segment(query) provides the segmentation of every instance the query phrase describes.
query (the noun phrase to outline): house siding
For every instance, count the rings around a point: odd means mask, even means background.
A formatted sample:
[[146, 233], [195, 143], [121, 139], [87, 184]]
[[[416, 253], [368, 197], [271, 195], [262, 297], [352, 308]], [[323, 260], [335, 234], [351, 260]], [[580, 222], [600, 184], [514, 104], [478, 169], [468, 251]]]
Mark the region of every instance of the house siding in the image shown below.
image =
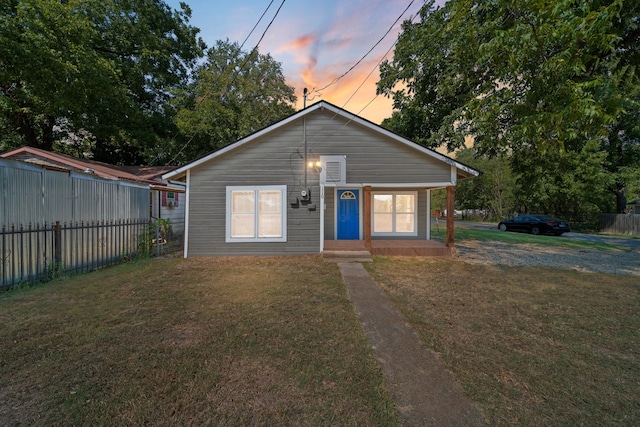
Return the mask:
[[325, 220], [324, 239], [327, 240], [336, 240], [335, 230], [336, 224], [335, 220], [336, 218], [335, 191], [333, 187], [325, 187], [325, 203], [324, 222]]
[[[319, 253], [320, 244], [320, 190], [318, 172], [308, 171], [306, 188], [310, 189], [312, 202], [317, 208], [311, 211], [304, 205], [293, 209], [290, 204], [304, 187], [304, 150], [303, 119], [292, 122], [190, 169], [189, 222], [188, 256], [265, 255], [277, 255]], [[321, 155], [346, 155], [346, 186], [368, 184], [439, 183], [451, 181], [451, 166], [357, 123], [349, 121], [328, 111], [317, 110], [306, 115], [306, 133], [308, 160], [318, 160]], [[287, 185], [287, 242], [266, 242], [226, 243], [226, 186], [253, 186]], [[325, 187], [324, 239], [334, 239], [335, 208], [333, 187]], [[419, 188], [419, 238], [426, 238], [426, 190]]]
[[315, 111], [307, 116], [307, 142], [311, 156], [330, 155], [346, 155], [346, 183], [351, 184], [378, 183], [391, 184], [414, 183], [439, 183], [451, 181], [451, 165], [419, 152], [411, 147], [397, 142], [381, 134], [328, 112]]
[[[285, 128], [268, 139], [262, 138], [220, 157], [214, 162], [208, 162], [191, 170], [189, 218], [190, 229], [188, 247], [188, 256], [261, 255], [278, 255], [318, 253], [320, 245], [320, 216], [318, 175], [309, 172], [307, 182], [316, 210], [312, 211], [302, 204], [299, 208], [292, 208], [290, 202], [299, 195], [304, 186], [304, 165], [302, 157], [304, 146], [301, 123]], [[270, 185], [287, 185], [287, 242], [266, 242], [226, 243], [226, 186], [244, 186]]]

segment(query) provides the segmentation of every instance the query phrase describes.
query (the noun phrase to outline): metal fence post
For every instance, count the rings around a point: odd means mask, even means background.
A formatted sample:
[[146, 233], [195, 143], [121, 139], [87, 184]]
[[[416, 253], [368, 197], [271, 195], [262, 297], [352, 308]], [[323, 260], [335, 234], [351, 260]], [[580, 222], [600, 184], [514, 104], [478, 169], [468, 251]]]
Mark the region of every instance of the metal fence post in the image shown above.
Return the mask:
[[154, 224], [155, 232], [155, 242], [156, 256], [159, 257], [160, 255], [160, 239], [159, 226], [157, 222]]
[[54, 230], [54, 251], [55, 269], [59, 269], [62, 264], [62, 235], [61, 231], [62, 227], [59, 221], [56, 222], [53, 228]]

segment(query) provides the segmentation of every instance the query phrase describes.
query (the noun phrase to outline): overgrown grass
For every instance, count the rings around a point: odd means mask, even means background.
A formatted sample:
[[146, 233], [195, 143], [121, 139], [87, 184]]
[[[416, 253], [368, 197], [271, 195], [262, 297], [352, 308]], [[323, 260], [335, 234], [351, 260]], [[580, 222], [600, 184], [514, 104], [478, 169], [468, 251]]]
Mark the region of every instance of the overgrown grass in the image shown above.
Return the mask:
[[461, 382], [468, 396], [477, 402], [492, 425], [502, 426], [581, 425], [640, 425], [640, 284], [635, 276], [596, 274], [545, 268], [500, 267], [467, 264], [458, 259], [390, 258], [377, 257], [367, 268], [400, 308], [428, 346], [436, 351]]
[[282, 257], [276, 258], [157, 259], [137, 261], [85, 275], [57, 280], [41, 286], [5, 293], [0, 301], [0, 425], [398, 425], [397, 413], [347, 295], [336, 265], [323, 263], [318, 257]]

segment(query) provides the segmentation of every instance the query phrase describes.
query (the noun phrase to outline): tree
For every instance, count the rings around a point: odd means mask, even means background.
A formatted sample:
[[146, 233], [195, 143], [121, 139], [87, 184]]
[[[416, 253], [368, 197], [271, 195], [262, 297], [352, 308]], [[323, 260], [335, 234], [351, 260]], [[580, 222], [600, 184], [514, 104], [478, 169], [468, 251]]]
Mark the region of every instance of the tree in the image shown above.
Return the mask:
[[[629, 176], [623, 172], [640, 166], [635, 154], [639, 143], [636, 120], [640, 101], [638, 69], [640, 30], [638, 2], [621, 0], [526, 0], [515, 2], [507, 0], [450, 0], [441, 8], [434, 9], [431, 1], [421, 11], [421, 22], [405, 23], [393, 60], [382, 63], [378, 91], [393, 98], [396, 112], [384, 125], [431, 147], [445, 145], [451, 150], [462, 147], [463, 135], [474, 135], [476, 152], [494, 155], [502, 152], [515, 159], [513, 165], [515, 172], [526, 174], [524, 155], [538, 159], [568, 156], [602, 158], [600, 167], [617, 176], [615, 181], [605, 180], [613, 192], [623, 196]], [[554, 169], [554, 163], [542, 160], [549, 168], [540, 179], [566, 172], [562, 168]], [[621, 152], [626, 155], [602, 157], [594, 152]]]
[[[183, 2], [181, 11], [173, 11], [162, 0], [71, 0], [62, 2], [49, 0], [0, 0], [0, 112], [1, 148], [6, 149], [23, 144], [47, 149], [88, 151], [95, 159], [118, 163], [140, 163], [146, 147], [157, 144], [173, 130], [172, 110], [166, 108], [172, 88], [185, 84], [197, 59], [202, 56], [205, 46], [196, 36], [199, 30], [187, 24], [191, 11]], [[89, 146], [75, 147], [64, 144], [53, 144], [66, 134], [74, 136], [83, 131], [89, 132], [93, 137]]]
[[476, 156], [473, 149], [467, 148], [456, 153], [456, 160], [483, 172], [480, 176], [473, 179], [464, 180], [459, 183], [456, 192], [456, 203], [459, 209], [479, 209], [487, 212], [487, 216], [496, 219], [503, 218], [514, 211], [515, 203], [515, 179], [510, 166], [509, 159], [505, 156], [490, 157], [486, 156]]
[[227, 41], [218, 41], [207, 53], [207, 61], [196, 70], [194, 82], [177, 99], [178, 125], [185, 141], [177, 141], [173, 150], [181, 161], [189, 160], [206, 154], [263, 128], [295, 112], [294, 105], [296, 101], [293, 87], [287, 85], [280, 64], [269, 55], [261, 55], [256, 48], [250, 52], [243, 52], [237, 43]]
[[[383, 121], [382, 125], [419, 143], [430, 148], [445, 146], [451, 151], [464, 146], [464, 133], [457, 131], [457, 125], [466, 105], [474, 97], [474, 88], [477, 84], [477, 72], [473, 71], [475, 58], [470, 53], [478, 49], [479, 40], [470, 33], [448, 31], [451, 17], [447, 7], [434, 9], [432, 0], [423, 6], [420, 12], [421, 21], [414, 23], [406, 20], [402, 26], [402, 33], [395, 48], [393, 62], [386, 60], [381, 64], [378, 92], [393, 98], [394, 111], [392, 117]], [[459, 18], [458, 24], [462, 27], [475, 25], [464, 18]]]

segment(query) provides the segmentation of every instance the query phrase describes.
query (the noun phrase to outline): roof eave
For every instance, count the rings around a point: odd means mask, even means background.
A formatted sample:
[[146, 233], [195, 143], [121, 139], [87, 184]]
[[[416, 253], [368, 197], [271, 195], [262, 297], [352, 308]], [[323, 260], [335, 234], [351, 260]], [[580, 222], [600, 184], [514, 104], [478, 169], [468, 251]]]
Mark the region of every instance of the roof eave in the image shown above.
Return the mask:
[[372, 122], [338, 107], [325, 101], [320, 101], [280, 121], [226, 146], [205, 156], [172, 171], [162, 175], [162, 179], [175, 179], [184, 176], [188, 170], [198, 166], [248, 143], [296, 120], [301, 117], [319, 109], [326, 109], [349, 120], [359, 124], [430, 156], [453, 166], [472, 177], [479, 176], [480, 172], [449, 157], [411, 141]]

